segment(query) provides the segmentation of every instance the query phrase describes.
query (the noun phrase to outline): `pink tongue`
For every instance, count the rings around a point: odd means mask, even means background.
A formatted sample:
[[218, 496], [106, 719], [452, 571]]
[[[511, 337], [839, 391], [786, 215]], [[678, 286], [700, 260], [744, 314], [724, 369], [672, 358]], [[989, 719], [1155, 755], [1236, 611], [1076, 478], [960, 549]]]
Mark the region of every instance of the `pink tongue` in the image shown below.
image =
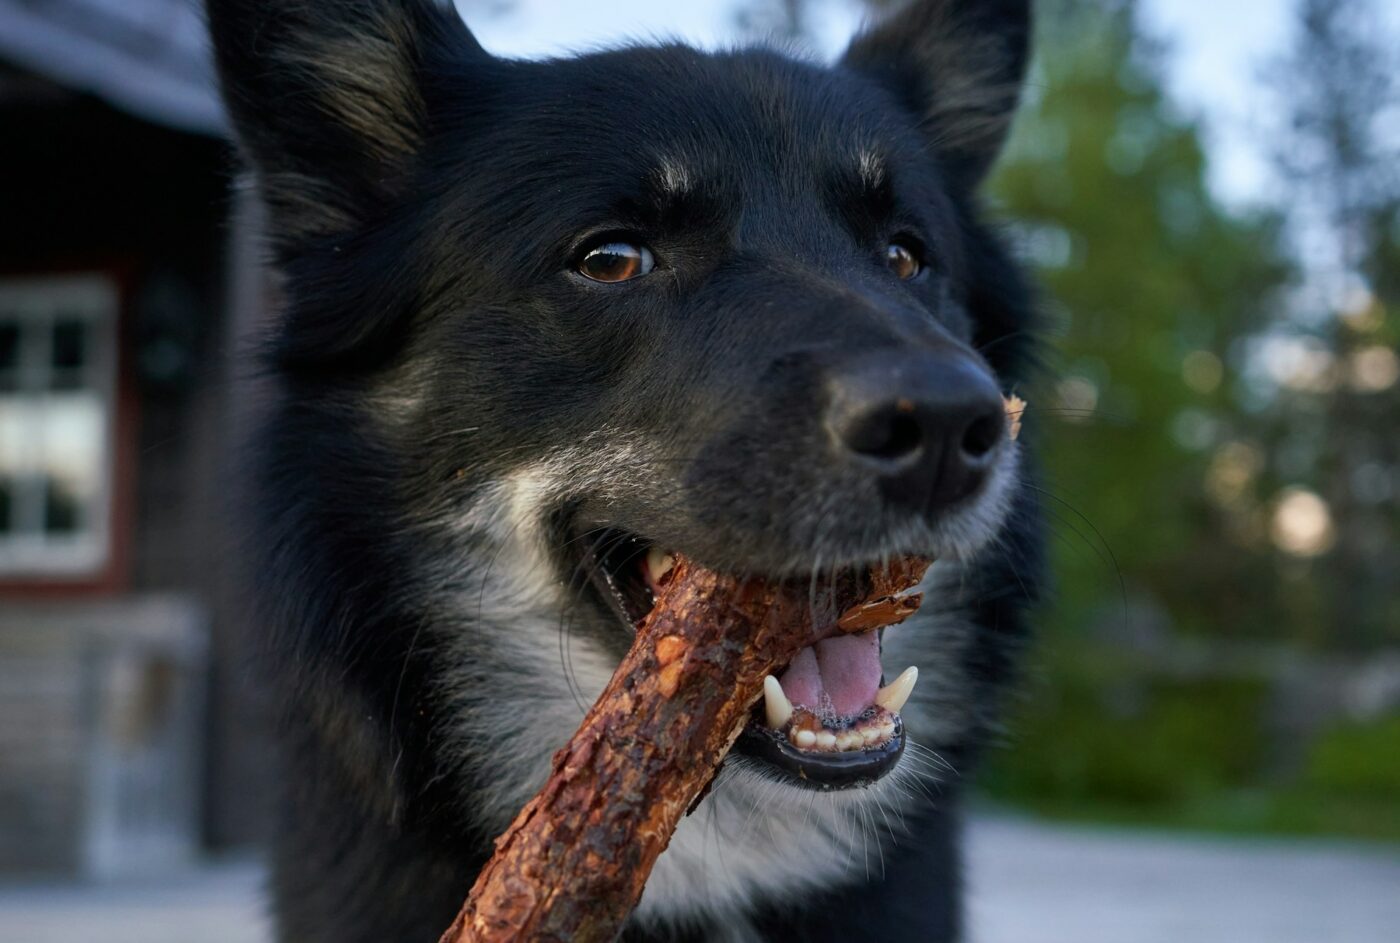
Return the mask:
[[839, 718], [861, 713], [872, 704], [879, 687], [881, 671], [878, 632], [871, 631], [858, 635], [842, 635], [822, 640], [800, 652], [779, 680], [787, 697], [794, 705], [804, 707], [819, 715], [826, 706], [823, 695], [829, 699], [829, 710]]

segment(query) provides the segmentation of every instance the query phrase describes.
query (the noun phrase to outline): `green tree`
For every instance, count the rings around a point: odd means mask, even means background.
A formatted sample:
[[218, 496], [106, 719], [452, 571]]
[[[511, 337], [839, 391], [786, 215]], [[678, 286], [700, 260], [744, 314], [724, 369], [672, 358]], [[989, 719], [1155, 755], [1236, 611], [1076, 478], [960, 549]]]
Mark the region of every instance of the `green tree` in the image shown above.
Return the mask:
[[[1073, 631], [1086, 625], [1140, 631], [1152, 615], [1193, 632], [1264, 634], [1272, 629], [1268, 559], [1257, 553], [1258, 514], [1218, 481], [1221, 448], [1241, 459], [1236, 403], [1240, 394], [1234, 340], [1266, 319], [1287, 271], [1276, 217], [1232, 215], [1219, 205], [1205, 185], [1206, 163], [1198, 127], [1178, 113], [1163, 93], [1161, 50], [1135, 28], [1135, 4], [1126, 0], [1042, 3], [1037, 56], [1022, 117], [992, 188], [1047, 289], [1056, 331], [1053, 388], [1036, 391], [1027, 419], [1047, 425], [1050, 510], [1060, 522], [1054, 548], [1061, 589], [1053, 623]], [[1118, 573], [1132, 606], [1123, 607]]]
[[1270, 71], [1287, 126], [1279, 131], [1275, 165], [1289, 196], [1289, 215], [1304, 277], [1265, 338], [1275, 355], [1300, 350], [1309, 354], [1291, 369], [1275, 369], [1276, 389], [1270, 411], [1276, 433], [1271, 465], [1280, 484], [1304, 487], [1320, 497], [1315, 509], [1326, 525], [1313, 543], [1282, 547], [1294, 551], [1295, 597], [1307, 606], [1311, 639], [1317, 644], [1363, 650], [1400, 640], [1400, 597], [1395, 578], [1400, 569], [1400, 363], [1395, 351], [1400, 335], [1400, 80], [1400, 42], [1386, 27], [1373, 0], [1302, 0], [1294, 46]]

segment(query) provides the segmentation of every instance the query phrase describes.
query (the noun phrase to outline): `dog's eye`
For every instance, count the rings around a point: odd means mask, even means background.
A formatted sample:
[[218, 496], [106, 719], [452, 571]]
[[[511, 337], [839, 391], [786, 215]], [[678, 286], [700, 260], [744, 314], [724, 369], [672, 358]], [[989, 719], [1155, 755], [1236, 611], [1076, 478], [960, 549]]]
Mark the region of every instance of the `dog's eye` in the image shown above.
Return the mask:
[[907, 243], [899, 241], [894, 241], [886, 248], [886, 264], [897, 277], [904, 280], [909, 280], [920, 274], [923, 269], [923, 265], [916, 250]]
[[605, 283], [615, 283], [630, 280], [651, 273], [655, 264], [653, 253], [646, 246], [622, 242], [608, 242], [592, 249], [585, 254], [578, 266], [579, 273], [592, 280]]

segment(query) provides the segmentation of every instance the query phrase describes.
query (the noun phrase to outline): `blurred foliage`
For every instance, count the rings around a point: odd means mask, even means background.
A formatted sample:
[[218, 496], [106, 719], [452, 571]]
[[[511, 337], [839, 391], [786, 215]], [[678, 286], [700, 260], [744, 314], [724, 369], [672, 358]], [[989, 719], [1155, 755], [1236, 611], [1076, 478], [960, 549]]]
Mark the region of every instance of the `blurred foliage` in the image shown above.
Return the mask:
[[1337, 727], [1316, 743], [1303, 776], [1304, 785], [1311, 788], [1330, 790], [1353, 797], [1369, 797], [1395, 803], [1400, 791], [1400, 716], [1391, 716], [1369, 724], [1349, 724]]
[[[1281, 643], [1302, 651], [1345, 650], [1361, 656], [1398, 639], [1396, 491], [1400, 491], [1400, 385], [1356, 378], [1357, 356], [1369, 356], [1382, 375], [1396, 341], [1400, 246], [1398, 163], [1376, 136], [1374, 116], [1396, 106], [1386, 51], [1368, 24], [1366, 0], [1304, 0], [1295, 49], [1275, 67], [1285, 126], [1275, 129], [1280, 177], [1296, 199], [1274, 210], [1230, 211], [1207, 190], [1201, 130], [1175, 110], [1162, 89], [1162, 49], [1142, 34], [1128, 0], [1043, 2], [1037, 61], [1022, 118], [992, 191], [1046, 288], [1056, 348], [1044, 387], [1031, 392], [1028, 422], [1045, 445], [1057, 597], [1047, 620], [1034, 686], [1009, 725], [1012, 749], [996, 755], [982, 780], [989, 795], [1048, 813], [1199, 827], [1333, 833], [1400, 840], [1400, 728], [1392, 716], [1360, 724], [1320, 716], [1281, 726], [1283, 679], [1260, 672], [1173, 674], [1157, 658], [1188, 636], [1207, 643]], [[1358, 468], [1376, 480], [1358, 488]]]
[[1053, 620], [1059, 630], [1145, 631], [1153, 626], [1124, 626], [1133, 614], [1168, 606], [1176, 630], [1272, 637], [1287, 614], [1275, 590], [1270, 559], [1242, 556], [1230, 519], [1213, 507], [1204, 486], [1211, 469], [1210, 445], [1237, 396], [1238, 374], [1227, 368], [1233, 341], [1267, 321], [1292, 273], [1283, 242], [1283, 221], [1276, 213], [1231, 214], [1218, 205], [1207, 188], [1200, 130], [1171, 107], [1162, 92], [1161, 51], [1136, 33], [1131, 3], [1047, 4], [1028, 101], [992, 190], [1009, 218], [1019, 221], [1024, 252], [1037, 263], [1050, 303], [1056, 360], [1050, 364], [1055, 386], [1032, 392], [1028, 423], [1040, 425], [1048, 454], [1048, 503], [1055, 530], [1055, 569], [1060, 586]]
[[1363, 651], [1400, 640], [1400, 476], [1400, 361], [1395, 352], [1400, 336], [1400, 54], [1400, 37], [1387, 30], [1375, 0], [1300, 0], [1293, 49], [1271, 66], [1269, 78], [1285, 125], [1276, 130], [1276, 168], [1290, 196], [1295, 245], [1304, 277], [1288, 306], [1260, 343], [1296, 360], [1290, 368], [1273, 372], [1274, 387], [1262, 415], [1269, 477], [1278, 484], [1311, 489], [1327, 507], [1327, 530], [1293, 567], [1294, 581], [1315, 584], [1304, 615], [1312, 619], [1304, 638], [1312, 644]]
[[1271, 723], [1272, 684], [1260, 677], [1167, 678], [1141, 661], [1100, 648], [1061, 652], [1011, 719], [1014, 749], [999, 751], [979, 778], [984, 793], [996, 801], [1051, 816], [1113, 822], [1252, 833], [1325, 834], [1400, 842], [1400, 719], [1392, 716], [1365, 723], [1344, 723], [1321, 733], [1306, 749], [1299, 771], [1276, 769], [1277, 739], [1286, 734]]
[[992, 794], [1046, 809], [1072, 806], [1088, 797], [1106, 797], [1126, 807], [1178, 804], [1224, 789], [1246, 787], [1263, 764], [1266, 738], [1262, 736], [1269, 688], [1261, 681], [1223, 678], [1200, 680], [1162, 677], [1123, 657], [1098, 650], [1082, 650], [1052, 667], [1053, 680], [1014, 719], [1015, 753], [988, 771], [983, 784]]

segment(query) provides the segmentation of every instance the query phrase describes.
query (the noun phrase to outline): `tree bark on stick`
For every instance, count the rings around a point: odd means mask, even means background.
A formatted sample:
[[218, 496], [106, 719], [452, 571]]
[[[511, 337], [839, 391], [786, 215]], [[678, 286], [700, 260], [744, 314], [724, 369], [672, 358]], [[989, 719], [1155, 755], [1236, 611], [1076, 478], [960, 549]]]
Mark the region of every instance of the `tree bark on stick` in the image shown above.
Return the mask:
[[840, 578], [811, 595], [806, 582], [784, 583], [720, 575], [679, 556], [630, 650], [568, 744], [555, 754], [550, 779], [497, 840], [495, 853], [479, 875], [464, 906], [439, 943], [497, 943], [522, 940], [567, 943], [600, 943], [614, 939], [639, 899], [654, 864], [680, 820], [707, 787], [761, 695], [763, 682], [814, 640], [812, 626], [839, 626], [844, 631], [865, 631], [904, 620], [920, 601], [907, 591], [921, 580], [929, 561], [910, 558], [893, 562], [886, 568]]

